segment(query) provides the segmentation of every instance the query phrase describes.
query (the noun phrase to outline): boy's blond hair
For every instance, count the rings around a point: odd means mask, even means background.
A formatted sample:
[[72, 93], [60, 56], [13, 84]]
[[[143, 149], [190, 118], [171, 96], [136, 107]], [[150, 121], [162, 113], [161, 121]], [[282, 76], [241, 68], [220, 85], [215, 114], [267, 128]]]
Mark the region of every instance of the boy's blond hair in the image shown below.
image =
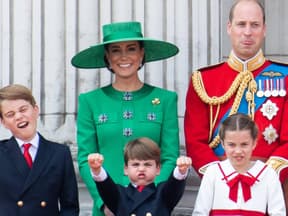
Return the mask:
[[2, 107], [2, 102], [5, 100], [15, 100], [22, 99], [29, 102], [33, 107], [37, 104], [36, 103], [35, 99], [32, 94], [31, 90], [26, 87], [22, 85], [17, 84], [13, 84], [4, 87], [0, 89], [0, 116], [1, 120], [3, 118]]

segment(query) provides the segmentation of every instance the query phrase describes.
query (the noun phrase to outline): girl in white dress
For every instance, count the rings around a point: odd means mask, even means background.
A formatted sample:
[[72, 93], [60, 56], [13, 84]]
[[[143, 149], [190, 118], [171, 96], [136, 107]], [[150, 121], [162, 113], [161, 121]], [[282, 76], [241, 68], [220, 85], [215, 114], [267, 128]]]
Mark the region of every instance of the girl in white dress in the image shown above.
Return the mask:
[[239, 113], [229, 116], [221, 125], [219, 131], [219, 135], [226, 154], [227, 159], [218, 163], [213, 164], [207, 168], [202, 180], [197, 197], [194, 210], [192, 216], [222, 216], [226, 215], [235, 216], [261, 216], [265, 215], [276, 216], [285, 216], [286, 212], [283, 194], [279, 179], [275, 171], [260, 160], [255, 160], [251, 158], [252, 152], [257, 144], [258, 129], [256, 124], [249, 116]]

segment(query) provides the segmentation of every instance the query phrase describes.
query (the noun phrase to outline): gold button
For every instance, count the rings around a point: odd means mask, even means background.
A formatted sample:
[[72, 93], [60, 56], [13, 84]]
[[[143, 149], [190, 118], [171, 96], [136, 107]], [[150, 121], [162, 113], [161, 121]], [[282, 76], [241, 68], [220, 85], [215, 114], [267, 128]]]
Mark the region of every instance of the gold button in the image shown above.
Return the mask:
[[131, 214], [131, 216], [136, 216], [136, 214]]
[[23, 201], [21, 201], [21, 200], [17, 202], [18, 207], [23, 207], [24, 204]]
[[151, 216], [153, 215], [149, 212], [145, 214], [147, 215], [145, 216]]
[[46, 207], [47, 205], [48, 204], [44, 201], [41, 201], [40, 205], [42, 206], [40, 207]]

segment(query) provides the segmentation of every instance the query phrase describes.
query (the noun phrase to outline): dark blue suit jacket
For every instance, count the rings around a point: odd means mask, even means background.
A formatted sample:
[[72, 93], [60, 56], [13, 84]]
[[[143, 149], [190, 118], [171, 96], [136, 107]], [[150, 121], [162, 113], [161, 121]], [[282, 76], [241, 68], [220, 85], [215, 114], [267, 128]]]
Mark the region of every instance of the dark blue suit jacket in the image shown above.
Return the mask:
[[170, 216], [172, 211], [177, 204], [181, 198], [184, 192], [185, 186], [185, 180], [176, 180], [172, 174], [168, 180], [157, 185], [157, 188], [154, 183], [153, 183], [145, 187], [143, 191], [139, 192], [135, 187], [130, 184], [126, 187], [119, 185], [115, 184], [112, 179], [108, 176], [106, 180], [102, 182], [96, 182], [97, 188], [102, 199], [109, 209], [117, 216], [129, 216], [134, 214], [138, 216], [145, 216], [149, 214], [159, 216]]
[[33, 166], [30, 170], [14, 137], [7, 140], [0, 141], [0, 216], [75, 216], [79, 216], [79, 210], [78, 191], [76, 178], [70, 151], [68, 147], [63, 145], [46, 140], [40, 134], [39, 146]]

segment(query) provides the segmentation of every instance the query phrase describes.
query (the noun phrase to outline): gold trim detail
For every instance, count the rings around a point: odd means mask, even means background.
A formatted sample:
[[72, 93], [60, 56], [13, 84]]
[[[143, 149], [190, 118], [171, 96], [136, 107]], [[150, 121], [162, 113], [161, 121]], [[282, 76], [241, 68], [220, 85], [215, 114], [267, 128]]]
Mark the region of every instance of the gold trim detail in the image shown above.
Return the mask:
[[228, 65], [235, 70], [239, 72], [245, 71], [246, 70], [250, 71], [254, 71], [265, 63], [265, 58], [263, 54], [262, 50], [260, 50], [255, 57], [246, 61], [243, 61], [236, 57], [234, 53], [232, 52], [231, 52], [227, 61]]
[[269, 71], [265, 71], [267, 72], [264, 72], [260, 75], [270, 77], [272, 78], [275, 77], [279, 77], [283, 76], [283, 74], [279, 72]]
[[[251, 71], [254, 71], [265, 63], [265, 58], [263, 54], [262, 50], [260, 50], [255, 57], [246, 61], [243, 61], [236, 57], [232, 51], [227, 61], [228, 65], [233, 69], [239, 72], [230, 87], [225, 94], [219, 97], [214, 96], [210, 97], [207, 93], [205, 89], [200, 71], [195, 71], [192, 75], [192, 80], [194, 88], [196, 92], [202, 101], [210, 106], [210, 119], [209, 140], [213, 139], [212, 138], [213, 128], [215, 127], [216, 121], [219, 115], [220, 105], [224, 103], [230, 99], [235, 93], [236, 95], [229, 115], [236, 113], [238, 111], [241, 100], [244, 94], [245, 89], [247, 88], [247, 91], [245, 97], [248, 104], [248, 115], [254, 120], [255, 108], [254, 96], [257, 91], [257, 84]], [[209, 144], [210, 148], [214, 148], [218, 146], [220, 142], [220, 137], [217, 135]], [[213, 106], [217, 106], [217, 108], [214, 118], [213, 115]]]
[[214, 162], [209, 162], [211, 163], [206, 164], [198, 169], [198, 171], [200, 174], [204, 175], [208, 167], [213, 164], [220, 162], [218, 161], [212, 161]]
[[270, 157], [266, 163], [266, 164], [270, 166], [276, 171], [278, 175], [280, 174], [281, 170], [287, 167], [288, 167], [288, 160], [284, 158], [280, 157], [277, 157], [273, 156], [275, 157]]
[[[209, 97], [205, 89], [200, 71], [195, 71], [192, 75], [192, 80], [194, 88], [197, 94], [203, 102], [210, 105], [210, 121], [209, 140], [211, 140], [212, 135], [212, 131], [214, 127], [219, 114], [219, 106], [229, 100], [236, 92], [236, 96], [229, 115], [233, 114], [237, 112], [242, 98], [245, 90], [248, 86], [248, 90], [246, 94], [246, 99], [248, 102], [248, 114], [254, 119], [255, 106], [254, 99], [254, 95], [257, 89], [257, 85], [254, 79], [253, 75], [250, 71], [246, 71], [239, 73], [233, 82], [231, 86], [225, 94], [219, 97], [213, 96], [214, 97]], [[213, 148], [217, 147], [220, 141], [218, 134], [212, 141], [209, 145], [212, 149]], [[218, 106], [217, 111], [213, 119], [213, 111], [212, 106]]]

